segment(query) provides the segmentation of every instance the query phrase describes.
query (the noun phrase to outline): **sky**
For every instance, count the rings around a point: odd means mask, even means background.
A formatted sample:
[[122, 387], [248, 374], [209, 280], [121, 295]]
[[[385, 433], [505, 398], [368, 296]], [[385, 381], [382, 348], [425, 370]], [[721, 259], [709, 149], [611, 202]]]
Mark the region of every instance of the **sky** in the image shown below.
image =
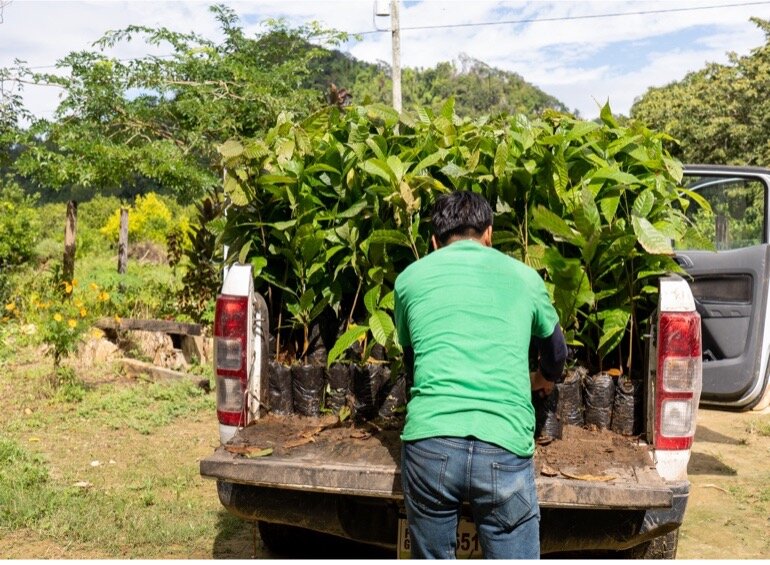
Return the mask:
[[[402, 0], [400, 6], [401, 67], [430, 67], [441, 61], [458, 61], [461, 53], [499, 68], [515, 72], [587, 119], [593, 119], [607, 100], [615, 113], [628, 114], [633, 101], [651, 87], [663, 86], [705, 66], [708, 62], [727, 63], [729, 51], [743, 56], [764, 43], [764, 34], [748, 19], [752, 16], [770, 20], [770, 2], [731, 0], [590, 0], [572, 1]], [[108, 31], [134, 24], [196, 33], [214, 39], [220, 38], [217, 23], [207, 7], [214, 1], [128, 1], [106, 0], [72, 1], [0, 0], [0, 67], [10, 66], [16, 58], [41, 71], [53, 72], [55, 63], [71, 51], [92, 49], [92, 43]], [[248, 36], [262, 32], [266, 18], [284, 18], [292, 25], [315, 20], [330, 28], [362, 35], [339, 48], [364, 61], [392, 63], [390, 16], [375, 16], [375, 8], [387, 11], [388, 0], [311, 0], [256, 1], [222, 1], [237, 13]], [[26, 86], [24, 92], [25, 105], [36, 116], [51, 118], [60, 98], [56, 87]], [[169, 47], [152, 48], [140, 42], [133, 42], [108, 52], [113, 56], [124, 58], [171, 52]]]

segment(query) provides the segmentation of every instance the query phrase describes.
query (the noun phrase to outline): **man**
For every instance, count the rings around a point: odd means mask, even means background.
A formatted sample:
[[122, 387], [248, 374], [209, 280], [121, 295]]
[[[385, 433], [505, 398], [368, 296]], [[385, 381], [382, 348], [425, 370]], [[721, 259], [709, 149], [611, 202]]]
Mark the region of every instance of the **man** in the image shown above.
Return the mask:
[[[463, 502], [469, 502], [485, 558], [539, 558], [539, 513], [534, 480], [534, 414], [530, 390], [551, 391], [554, 381], [561, 378], [567, 347], [544, 283], [535, 270], [492, 248], [492, 210], [486, 199], [472, 192], [453, 192], [437, 199], [432, 214], [434, 252], [405, 268], [395, 282], [395, 314], [397, 333], [413, 382], [402, 439], [402, 480], [414, 558], [455, 558], [457, 522]], [[540, 338], [540, 368], [529, 374], [528, 352], [531, 338]]]

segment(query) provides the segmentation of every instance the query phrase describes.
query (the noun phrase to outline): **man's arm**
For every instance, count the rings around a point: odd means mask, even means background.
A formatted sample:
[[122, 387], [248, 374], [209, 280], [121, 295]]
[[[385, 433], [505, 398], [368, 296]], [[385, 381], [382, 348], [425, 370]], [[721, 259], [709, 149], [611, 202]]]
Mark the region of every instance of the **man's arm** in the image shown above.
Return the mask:
[[543, 338], [532, 338], [536, 343], [539, 355], [539, 369], [531, 374], [531, 386], [532, 390], [543, 390], [546, 394], [550, 394], [553, 389], [554, 384], [562, 381], [564, 366], [567, 355], [567, 350], [565, 338], [558, 323], [549, 337]]

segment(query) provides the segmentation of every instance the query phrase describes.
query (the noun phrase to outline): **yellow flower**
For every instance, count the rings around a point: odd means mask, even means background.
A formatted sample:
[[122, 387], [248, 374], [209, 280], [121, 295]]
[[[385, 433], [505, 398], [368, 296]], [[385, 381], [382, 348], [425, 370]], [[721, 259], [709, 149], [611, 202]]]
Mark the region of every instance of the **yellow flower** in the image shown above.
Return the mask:
[[120, 324], [121, 320], [120, 316], [116, 315], [114, 317], [115, 322], [119, 324]]
[[110, 296], [107, 292], [103, 291], [99, 294], [99, 300], [104, 302], [105, 301], [109, 300]]
[[68, 326], [71, 328], [75, 328], [77, 325], [77, 321], [74, 319], [69, 319], [68, 322]]
[[7, 303], [5, 306], [6, 311], [12, 312], [13, 311], [17, 308], [16, 307], [14, 303]]
[[72, 283], [71, 283], [73, 287], [77, 286], [77, 279], [72, 278]]
[[62, 317], [59, 313], [55, 313], [53, 317], [56, 322], [61, 322], [63, 318]]
[[81, 318], [85, 318], [87, 315], [87, 310], [84, 308], [80, 308], [80, 309], [79, 313]]
[[67, 294], [71, 294], [73, 290], [73, 286], [69, 283], [65, 281], [64, 280], [63, 284], [65, 288], [65, 293]]
[[99, 286], [95, 283], [94, 282], [90, 283], [90, 288], [94, 291], [95, 291], [99, 290]]

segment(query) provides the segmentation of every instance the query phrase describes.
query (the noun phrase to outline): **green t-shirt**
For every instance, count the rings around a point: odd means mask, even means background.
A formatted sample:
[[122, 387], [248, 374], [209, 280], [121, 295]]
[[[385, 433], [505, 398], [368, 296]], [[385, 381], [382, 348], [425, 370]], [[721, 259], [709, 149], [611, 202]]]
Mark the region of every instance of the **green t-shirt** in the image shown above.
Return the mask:
[[395, 315], [398, 339], [403, 347], [413, 347], [415, 361], [414, 378], [402, 440], [408, 441], [440, 436], [473, 437], [502, 447], [520, 456], [531, 456], [534, 452], [534, 434], [535, 418], [531, 398], [528, 355], [531, 335], [543, 338], [551, 336], [558, 319], [543, 281], [537, 272], [519, 261], [474, 240], [460, 240], [441, 248], [412, 264], [399, 275], [395, 284]]

